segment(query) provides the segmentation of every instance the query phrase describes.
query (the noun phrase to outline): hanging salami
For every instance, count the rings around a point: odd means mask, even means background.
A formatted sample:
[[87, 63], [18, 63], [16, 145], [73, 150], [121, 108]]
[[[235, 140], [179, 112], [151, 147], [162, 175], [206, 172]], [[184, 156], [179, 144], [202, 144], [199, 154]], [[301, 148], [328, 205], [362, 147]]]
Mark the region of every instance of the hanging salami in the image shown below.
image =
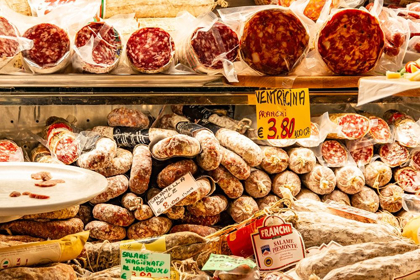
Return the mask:
[[405, 191], [411, 193], [415, 193], [419, 191], [420, 189], [420, 180], [419, 182], [420, 177], [420, 173], [413, 168], [411, 167], [404, 167], [400, 168], [397, 168], [394, 172], [394, 178], [396, 183]]
[[325, 63], [332, 72], [342, 75], [353, 75], [362, 74], [368, 72], [374, 68], [382, 54], [384, 47], [384, 34], [380, 26], [378, 19], [366, 11], [354, 9], [345, 9], [334, 14], [325, 24], [319, 33], [316, 46], [320, 55]]
[[156, 73], [161, 73], [169, 68], [174, 56], [175, 48], [174, 42], [170, 34], [161, 28], [153, 27], [145, 27], [147, 28], [142, 28], [133, 33], [128, 40], [126, 50], [128, 59], [133, 69], [142, 73], [147, 73], [151, 74]]
[[288, 74], [300, 62], [308, 48], [309, 44], [309, 36], [307, 30], [300, 20], [291, 11], [286, 9], [275, 8], [260, 11], [254, 14], [246, 23], [241, 38], [240, 54], [243, 60], [253, 69], [267, 75], [281, 75]]
[[409, 152], [407, 149], [396, 142], [387, 144], [381, 146], [379, 150], [379, 155], [381, 159], [383, 162], [391, 167], [396, 167], [401, 165], [409, 160], [409, 156], [410, 156]]
[[354, 140], [363, 138], [369, 131], [370, 126], [370, 122], [368, 118], [364, 116], [358, 114], [352, 113], [342, 113], [338, 114], [330, 114], [329, 116], [331, 121], [335, 123], [338, 127], [338, 133], [332, 133], [328, 134], [327, 138], [334, 139], [341, 139]]
[[321, 150], [322, 156], [325, 162], [331, 167], [341, 167], [345, 165], [347, 163], [348, 159], [348, 154], [346, 149], [340, 142], [333, 140], [326, 140], [321, 146]]
[[122, 49], [122, 45], [120, 35], [115, 28], [103, 22], [91, 22], [78, 31], [75, 38], [75, 55], [73, 64], [76, 68], [80, 68], [84, 71], [92, 73], [107, 73], [113, 70], [118, 64]]
[[[19, 33], [15, 26], [9, 22], [6, 18], [0, 16], [0, 70], [4, 66], [16, 56], [19, 52], [19, 44], [17, 40]], [[13, 37], [16, 38], [17, 39], [13, 39]]]
[[358, 166], [363, 166], [368, 164], [371, 162], [374, 152], [374, 146], [372, 145], [367, 145], [367, 146], [356, 148], [349, 152], [354, 160]]

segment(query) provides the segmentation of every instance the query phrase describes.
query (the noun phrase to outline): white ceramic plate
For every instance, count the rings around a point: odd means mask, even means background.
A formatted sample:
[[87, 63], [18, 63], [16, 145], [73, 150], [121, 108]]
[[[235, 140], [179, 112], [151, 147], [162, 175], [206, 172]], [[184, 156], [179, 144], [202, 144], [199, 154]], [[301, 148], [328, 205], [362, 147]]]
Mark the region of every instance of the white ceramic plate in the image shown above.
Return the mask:
[[[95, 172], [89, 170], [71, 166], [52, 164], [46, 164], [25, 162], [23, 163], [0, 163], [0, 220], [7, 220], [6, 216], [18, 216], [42, 213], [63, 209], [74, 205], [83, 203], [88, 201], [105, 190], [107, 186], [107, 181], [105, 177]], [[63, 179], [65, 182], [52, 187], [39, 187], [35, 186], [36, 180], [31, 179], [31, 174], [42, 171], [46, 171], [51, 173], [53, 179]], [[10, 197], [10, 192], [17, 191], [21, 193], [26, 192], [45, 195], [51, 197], [47, 199], [35, 199], [28, 196]]]

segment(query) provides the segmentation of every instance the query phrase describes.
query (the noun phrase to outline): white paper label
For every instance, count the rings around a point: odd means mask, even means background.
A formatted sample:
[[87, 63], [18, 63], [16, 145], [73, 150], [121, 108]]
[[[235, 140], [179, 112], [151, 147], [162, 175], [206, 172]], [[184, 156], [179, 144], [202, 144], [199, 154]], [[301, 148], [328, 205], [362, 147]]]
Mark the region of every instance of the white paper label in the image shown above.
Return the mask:
[[420, 270], [416, 271], [415, 271], [407, 275], [402, 276], [394, 278], [394, 280], [416, 280], [420, 279]]
[[271, 271], [286, 268], [298, 262], [306, 256], [305, 248], [303, 240], [300, 234], [290, 223], [285, 223], [279, 216], [267, 216], [264, 220], [262, 226], [257, 229], [257, 232], [251, 235], [252, 239], [253, 247], [257, 262], [261, 271]]
[[61, 255], [61, 249], [59, 243], [50, 243], [52, 244], [31, 245], [33, 246], [23, 247], [17, 248], [12, 251], [6, 247], [3, 253], [0, 249], [0, 270], [5, 269], [10, 267], [27, 266], [38, 264], [42, 264], [46, 263], [57, 262]]
[[187, 196], [196, 190], [198, 186], [193, 176], [189, 173], [188, 173], [167, 187], [163, 189], [160, 193], [151, 199], [148, 203], [155, 215], [158, 216], [173, 206]]

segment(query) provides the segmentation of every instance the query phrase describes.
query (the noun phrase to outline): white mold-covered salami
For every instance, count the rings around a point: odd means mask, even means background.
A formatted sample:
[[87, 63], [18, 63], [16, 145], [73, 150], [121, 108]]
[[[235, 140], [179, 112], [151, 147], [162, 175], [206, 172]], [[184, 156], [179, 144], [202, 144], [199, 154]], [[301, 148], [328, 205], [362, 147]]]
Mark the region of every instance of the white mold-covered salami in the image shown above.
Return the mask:
[[399, 212], [402, 208], [402, 202], [403, 204], [402, 197], [404, 192], [402, 188], [395, 184], [389, 184], [380, 190], [380, 194], [379, 199], [381, 208], [392, 213]]
[[383, 162], [391, 167], [396, 167], [401, 165], [409, 160], [410, 153], [409, 153], [408, 149], [395, 142], [393, 143], [386, 144], [380, 147], [379, 151], [379, 155], [381, 159]]
[[142, 239], [151, 237], [155, 237], [163, 235], [169, 231], [172, 225], [171, 220], [165, 217], [153, 217], [150, 219], [145, 221], [141, 221], [131, 225], [127, 232], [127, 237], [130, 239]]
[[121, 202], [122, 206], [129, 210], [130, 211], [134, 211], [138, 209], [142, 204], [143, 202], [142, 198], [133, 193], [127, 193], [122, 197]]
[[260, 198], [265, 196], [269, 194], [271, 190], [272, 184], [270, 177], [263, 171], [259, 170], [254, 170], [249, 177], [245, 182], [245, 189], [246, 191], [251, 197], [256, 198]]
[[323, 196], [322, 200], [323, 202], [327, 202], [329, 200], [334, 201], [338, 203], [346, 205], [350, 205], [350, 200], [349, 196], [345, 193], [339, 190], [335, 190], [331, 193]]
[[234, 201], [231, 205], [229, 209], [229, 213], [234, 221], [237, 223], [239, 223], [251, 217], [255, 213], [259, 211], [259, 209], [258, 205], [255, 200], [251, 197], [247, 196], [242, 196]]
[[197, 172], [198, 168], [194, 161], [186, 159], [187, 160], [182, 160], [168, 165], [158, 174], [157, 179], [157, 183], [160, 188], [164, 188], [170, 185], [183, 176], [189, 173], [193, 175]]
[[105, 168], [110, 165], [112, 160], [116, 157], [117, 153], [117, 147], [116, 143], [112, 139], [106, 138], [100, 138], [97, 142], [93, 150], [83, 154], [78, 158], [77, 162], [78, 166], [86, 169], [95, 170]]
[[321, 195], [327, 194], [331, 193], [334, 189], [336, 185], [336, 179], [334, 173], [330, 168], [320, 165], [316, 165], [311, 172], [307, 173], [308, 174], [303, 175], [302, 180], [303, 184], [308, 188], [314, 192]]
[[280, 200], [280, 198], [276, 195], [268, 195], [262, 198], [256, 200], [259, 210], [263, 210], [264, 208], [272, 206], [274, 204]]
[[122, 107], [114, 109], [109, 113], [107, 117], [108, 125], [112, 127], [120, 126], [125, 127], [133, 127], [141, 129], [149, 127], [150, 121], [147, 115], [137, 110]]
[[321, 150], [322, 156], [327, 165], [331, 167], [340, 167], [345, 166], [348, 160], [348, 153], [345, 147], [340, 142], [333, 140], [326, 140], [321, 146]]
[[366, 166], [364, 173], [366, 184], [367, 185], [373, 188], [377, 188], [382, 187], [389, 183], [392, 178], [392, 171], [390, 167], [384, 163], [380, 161], [375, 161]]
[[296, 197], [297, 200], [305, 200], [307, 199], [321, 202], [319, 195], [308, 189], [304, 188], [302, 188], [298, 195]]
[[194, 133], [194, 138], [197, 139], [200, 144], [202, 151], [196, 158], [198, 165], [203, 169], [207, 171], [214, 170], [219, 166], [221, 162], [223, 157], [221, 149], [219, 142], [215, 136], [211, 131], [205, 130], [201, 130]]
[[305, 148], [292, 148], [289, 152], [288, 150], [289, 158], [289, 169], [298, 174], [304, 174], [309, 172], [315, 167], [316, 163], [316, 158], [312, 150]]
[[352, 113], [342, 113], [338, 114], [330, 114], [329, 116], [331, 121], [338, 125], [338, 133], [332, 133], [328, 134], [327, 138], [332, 139], [346, 139], [351, 140], [360, 139], [364, 137], [369, 131], [370, 126], [370, 122], [368, 118], [364, 116], [358, 114]]
[[287, 153], [282, 149], [281, 148], [266, 146], [262, 146], [264, 147], [261, 147], [263, 158], [263, 159], [260, 166], [268, 173], [271, 174], [276, 174], [284, 171], [288, 167], [289, 161], [289, 157]]
[[124, 208], [116, 205], [106, 204], [96, 204], [92, 212], [95, 219], [106, 222], [112, 225], [126, 227], [134, 222], [134, 216], [131, 212]]
[[290, 171], [287, 170], [277, 175], [273, 178], [272, 187], [272, 192], [281, 198], [283, 198], [281, 188], [286, 188], [290, 190], [293, 196], [295, 196], [295, 197], [300, 193], [301, 189], [301, 183], [300, 179], [298, 175]]
[[152, 171], [152, 159], [151, 154], [147, 146], [139, 145], [134, 148], [133, 153], [133, 161], [131, 169], [129, 185], [131, 191], [136, 194], [142, 194], [147, 191]]
[[368, 187], [363, 187], [361, 191], [359, 193], [355, 194], [351, 197], [351, 205], [354, 207], [364, 210], [369, 211], [374, 213], [378, 211], [379, 207], [379, 197], [374, 190]]
[[85, 230], [89, 230], [90, 232], [90, 237], [100, 240], [117, 241], [124, 239], [126, 236], [126, 229], [124, 228], [119, 226], [115, 226], [102, 221], [92, 221], [85, 226]]
[[204, 177], [196, 180], [196, 181], [198, 188], [193, 192], [176, 204], [176, 206], [183, 206], [192, 205], [196, 203], [206, 196], [211, 192], [212, 188], [212, 186], [209, 178]]
[[117, 148], [116, 157], [112, 159], [109, 165], [102, 169], [100, 169], [94, 170], [97, 172], [101, 174], [106, 177], [110, 177], [127, 173], [130, 169], [132, 165], [133, 157], [132, 153], [129, 151], [121, 148]]
[[118, 175], [116, 176], [107, 178], [108, 183], [107, 188], [105, 191], [97, 196], [90, 200], [90, 203], [95, 204], [103, 203], [106, 202], [123, 194], [127, 191], [128, 187], [128, 182], [129, 184], [127, 177], [123, 175]]
[[180, 134], [164, 139], [160, 141], [153, 146], [152, 151], [154, 157], [160, 160], [165, 160], [174, 157], [193, 157], [197, 156], [200, 152], [200, 144], [198, 140], [192, 137], [185, 135]]
[[216, 182], [227, 196], [232, 199], [235, 199], [239, 197], [243, 194], [244, 188], [241, 182], [235, 177], [225, 168], [222, 166], [220, 166], [214, 170], [209, 172], [209, 174]]
[[238, 179], [241, 180], [245, 180], [249, 177], [251, 173], [251, 169], [249, 165], [238, 155], [235, 153], [221, 146], [222, 158], [221, 164], [234, 176]]
[[140, 206], [134, 213], [135, 218], [140, 221], [146, 220], [151, 218], [155, 215], [154, 214], [152, 210], [149, 205], [144, 204]]
[[188, 205], [187, 210], [191, 215], [198, 216], [215, 216], [227, 209], [228, 203], [227, 199], [222, 195], [213, 195], [215, 196], [205, 197], [201, 200], [193, 205]]
[[354, 194], [360, 192], [365, 185], [365, 179], [362, 171], [358, 167], [349, 165], [335, 170], [335, 174], [337, 183], [337, 187], [342, 191], [347, 194]]

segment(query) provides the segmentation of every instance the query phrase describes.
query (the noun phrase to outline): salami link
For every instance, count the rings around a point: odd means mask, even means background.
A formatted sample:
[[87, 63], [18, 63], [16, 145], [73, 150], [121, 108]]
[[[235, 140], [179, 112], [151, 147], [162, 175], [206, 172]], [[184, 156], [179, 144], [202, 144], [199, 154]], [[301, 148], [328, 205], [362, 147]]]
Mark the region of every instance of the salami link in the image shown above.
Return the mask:
[[185, 232], [185, 231], [197, 233], [199, 235], [204, 237], [212, 234], [216, 232], [217, 230], [214, 228], [205, 226], [188, 224], [182, 224], [174, 226], [171, 230], [170, 233]]
[[116, 205], [106, 204], [97, 204], [93, 209], [93, 214], [94, 218], [108, 223], [112, 225], [126, 227], [133, 223], [135, 219], [132, 213], [126, 209], [122, 207]]
[[[0, 64], [0, 68], [9, 62], [14, 56], [18, 54], [19, 50], [19, 44], [17, 40], [17, 36], [19, 36], [19, 32], [17, 30], [14, 25], [12, 25], [5, 17], [0, 17], [0, 60], [1, 60]], [[15, 37], [15, 39], [10, 37]]]
[[306, 174], [302, 177], [302, 181], [305, 186], [314, 192], [321, 195], [327, 194], [331, 193], [334, 189], [336, 185], [336, 179], [334, 173], [330, 168], [320, 165], [316, 165], [312, 171]]
[[128, 40], [126, 50], [128, 59], [133, 69], [142, 73], [159, 73], [168, 69], [173, 58], [175, 50], [175, 45], [173, 40], [169, 33], [160, 28], [154, 27], [145, 27], [147, 28], [142, 28], [133, 33]]
[[289, 169], [298, 174], [304, 174], [309, 172], [315, 167], [316, 163], [316, 158], [312, 150], [305, 148], [294, 148], [288, 151], [289, 157]]
[[370, 122], [368, 118], [364, 116], [358, 114], [350, 113], [344, 113], [340, 114], [330, 114], [329, 116], [331, 121], [338, 125], [338, 133], [332, 133], [328, 134], [327, 138], [332, 139], [341, 139], [354, 140], [363, 138], [369, 131], [370, 126]]
[[174, 157], [194, 157], [200, 153], [200, 145], [199, 141], [194, 138], [190, 137], [186, 135], [179, 134], [162, 140], [156, 143], [152, 148], [152, 153], [155, 158], [161, 160], [165, 160]]
[[235, 199], [239, 197], [243, 194], [244, 188], [241, 182], [236, 178], [227, 170], [223, 166], [219, 166], [218, 168], [214, 170], [209, 172], [209, 174], [216, 182], [228, 197], [232, 199]]
[[396, 127], [395, 131], [396, 139], [400, 145], [411, 148], [417, 147], [420, 143], [420, 127], [415, 121], [410, 118], [402, 118], [394, 122], [395, 127]]
[[391, 168], [387, 165], [380, 161], [375, 161], [366, 166], [364, 173], [366, 184], [371, 187], [376, 189], [384, 186], [389, 183], [392, 178], [392, 172]]
[[24, 160], [22, 149], [14, 142], [9, 140], [0, 140], [0, 162], [23, 162]]
[[308, 189], [304, 188], [303, 188], [296, 197], [297, 200], [313, 200], [321, 202], [319, 195]]
[[117, 147], [116, 143], [112, 139], [106, 138], [102, 138], [97, 141], [94, 149], [91, 151], [83, 154], [79, 157], [77, 162], [79, 166], [86, 169], [95, 170], [105, 168], [111, 164], [112, 159], [114, 159], [117, 153]]
[[349, 196], [345, 193], [339, 190], [335, 190], [331, 193], [323, 196], [322, 201], [322, 202], [333, 201], [337, 202], [337, 203], [346, 205], [350, 205], [350, 200]]
[[101, 174], [106, 177], [110, 177], [127, 173], [130, 169], [132, 165], [133, 156], [131, 152], [127, 150], [121, 148], [117, 148], [116, 153], [116, 157], [115, 157], [110, 161], [109, 165], [102, 169], [100, 169], [94, 170], [97, 172]]
[[134, 213], [135, 218], [140, 221], [146, 220], [151, 218], [155, 215], [154, 214], [152, 210], [148, 205], [144, 204], [142, 206], [137, 209]]
[[343, 145], [339, 142], [334, 140], [330, 140], [326, 141], [322, 144], [321, 149], [322, 156], [325, 161], [328, 165], [328, 166], [335, 167], [341, 167], [343, 166], [347, 163], [348, 159], [348, 155], [347, 151]]
[[362, 147], [354, 149], [355, 150], [350, 151], [350, 153], [352, 157], [358, 166], [364, 166], [370, 163], [373, 157], [374, 150], [374, 146], [372, 145], [369, 145]]
[[391, 139], [392, 135], [392, 133], [389, 126], [386, 122], [386, 121], [378, 117], [373, 116], [369, 116], [370, 121], [371, 125], [370, 129], [369, 134], [376, 142], [377, 143], [382, 144], [389, 143]]
[[172, 220], [179, 220], [183, 218], [185, 214], [185, 207], [181, 206], [173, 206], [163, 213], [168, 217], [166, 218], [168, 218]]
[[145, 221], [141, 221], [131, 225], [127, 232], [128, 238], [133, 239], [142, 239], [150, 237], [155, 237], [163, 235], [169, 231], [172, 225], [172, 223], [170, 219], [163, 217], [153, 217], [150, 219]]
[[346, 75], [354, 75], [366, 73], [373, 69], [381, 56], [384, 48], [384, 34], [380, 26], [378, 19], [365, 11], [353, 9], [345, 9], [334, 14], [325, 24], [319, 33], [316, 45], [319, 53], [326, 64], [331, 71], [337, 74]]
[[126, 208], [126, 209], [130, 211], [134, 211], [140, 208], [143, 202], [142, 198], [133, 193], [127, 193], [122, 197], [121, 202], [122, 206]]
[[305, 27], [299, 19], [291, 11], [280, 9], [267, 9], [255, 13], [245, 24], [241, 39], [240, 52], [243, 60], [253, 69], [267, 75], [282, 75], [291, 72], [301, 59], [308, 48], [309, 44], [309, 36]]
[[193, 175], [197, 172], [198, 168], [194, 161], [192, 160], [183, 160], [169, 165], [162, 170], [158, 175], [157, 179], [157, 183], [160, 188], [164, 188], [170, 185], [183, 176], [189, 173]]
[[234, 176], [238, 179], [241, 180], [245, 180], [249, 177], [251, 173], [251, 169], [249, 165], [238, 155], [235, 153], [221, 146], [222, 158], [221, 164]]
[[283, 198], [282, 188], [284, 188], [289, 189], [292, 195], [296, 197], [299, 193], [301, 190], [301, 182], [299, 176], [293, 172], [292, 172], [288, 170], [276, 175], [273, 179], [272, 188], [273, 193], [280, 197], [281, 198]]
[[418, 171], [411, 167], [403, 167], [401, 168], [397, 168], [394, 173], [394, 178], [397, 184], [405, 191], [411, 193], [416, 193], [420, 188], [420, 175], [419, 171]]
[[203, 177], [196, 180], [196, 181], [198, 188], [193, 192], [176, 204], [176, 206], [183, 206], [192, 205], [196, 203], [206, 196], [211, 192], [212, 188], [212, 186], [210, 182], [210, 178]]
[[354, 207], [364, 210], [369, 211], [374, 213], [378, 211], [379, 207], [379, 197], [374, 190], [368, 187], [363, 187], [361, 191], [351, 197], [351, 205]]
[[107, 188], [105, 191], [97, 196], [90, 200], [90, 203], [95, 204], [103, 203], [108, 201], [121, 195], [127, 191], [128, 187], [128, 180], [126, 176], [122, 175], [118, 175], [116, 176], [107, 178], [108, 183]]
[[125, 108], [117, 108], [113, 110], [109, 113], [107, 117], [108, 125], [114, 127], [119, 127], [117, 126], [126, 127], [133, 127], [141, 129], [149, 127], [150, 123], [148, 116], [141, 112], [137, 110]]
[[66, 66], [70, 56], [70, 39], [66, 32], [61, 28], [55, 25], [47, 23], [36, 25], [28, 29], [22, 36], [33, 41], [33, 48], [30, 49], [23, 52], [24, 61], [36, 72], [48, 73], [52, 73], [62, 69]]
[[222, 195], [214, 195], [216, 196], [205, 197], [200, 201], [193, 205], [188, 206], [187, 209], [189, 213], [195, 216], [214, 216], [219, 214], [225, 210], [227, 209], [228, 203], [227, 199]]
[[391, 167], [396, 167], [408, 161], [410, 155], [408, 150], [404, 147], [395, 142], [396, 143], [392, 143], [386, 144], [380, 147], [379, 154], [380, 157], [383, 162]]
[[194, 133], [194, 138], [198, 140], [200, 144], [202, 151], [196, 158], [198, 165], [203, 169], [207, 171], [213, 170], [217, 168], [220, 164], [222, 160], [223, 156], [221, 151], [221, 147], [217, 139], [213, 133], [207, 130], [203, 129]]
[[382, 189], [380, 190], [380, 194], [379, 199], [381, 208], [392, 213], [399, 212], [402, 208], [402, 196], [404, 192], [402, 188], [397, 185], [393, 184], [389, 184]]
[[347, 194], [355, 194], [361, 191], [365, 184], [365, 179], [363, 174], [361, 170], [354, 166], [346, 166], [335, 170], [336, 179], [337, 183], [337, 187], [342, 191]]
[[386, 111], [383, 116], [384, 120], [390, 125], [395, 124], [395, 122], [401, 119], [412, 119], [411, 117], [397, 110], [392, 109], [387, 111]]
[[272, 183], [270, 178], [264, 171], [258, 170], [254, 170], [249, 177], [245, 182], [245, 189], [246, 191], [251, 197], [256, 198], [260, 198], [264, 197], [270, 193], [272, 187]]
[[90, 237], [100, 240], [117, 241], [124, 239], [126, 236], [126, 229], [122, 227], [109, 224], [105, 222], [101, 221], [92, 221], [85, 226], [85, 230], [89, 230], [90, 232]]
[[147, 191], [149, 184], [150, 179], [152, 172], [152, 161], [151, 154], [147, 146], [139, 145], [134, 148], [133, 153], [133, 162], [130, 174], [129, 187], [132, 192], [136, 194], [142, 194]]
[[258, 205], [255, 200], [251, 197], [247, 196], [242, 196], [234, 201], [231, 205], [229, 209], [229, 213], [233, 219], [236, 223], [239, 223], [247, 219], [252, 217], [253, 214], [259, 211]]
[[269, 207], [276, 203], [276, 202], [280, 200], [280, 199], [278, 196], [274, 195], [267, 195], [266, 197], [262, 198], [256, 200], [257, 204], [258, 204], [259, 210], [263, 210], [264, 208]]
[[81, 66], [82, 70], [92, 73], [107, 73], [113, 70], [117, 66], [122, 50], [122, 46], [120, 34], [118, 32], [115, 28], [103, 22], [91, 22], [78, 31], [75, 38], [75, 47], [76, 45], [75, 53], [81, 64], [76, 66]]
[[195, 216], [190, 213], [187, 211], [180, 223], [189, 224], [194, 224], [206, 226], [212, 226], [216, 224], [220, 221], [220, 214], [219, 214], [212, 216]]
[[14, 267], [6, 269], [0, 271], [0, 279], [5, 280], [30, 279], [39, 279], [62, 280], [75, 280], [78, 278], [76, 273], [73, 268], [69, 265], [64, 264], [60, 263], [56, 263], [40, 267]]
[[288, 167], [289, 161], [289, 157], [288, 155], [283, 149], [275, 147], [263, 146], [265, 147], [261, 147], [263, 158], [262, 163], [261, 161], [261, 166], [266, 172], [270, 174], [274, 174], [282, 172]]

